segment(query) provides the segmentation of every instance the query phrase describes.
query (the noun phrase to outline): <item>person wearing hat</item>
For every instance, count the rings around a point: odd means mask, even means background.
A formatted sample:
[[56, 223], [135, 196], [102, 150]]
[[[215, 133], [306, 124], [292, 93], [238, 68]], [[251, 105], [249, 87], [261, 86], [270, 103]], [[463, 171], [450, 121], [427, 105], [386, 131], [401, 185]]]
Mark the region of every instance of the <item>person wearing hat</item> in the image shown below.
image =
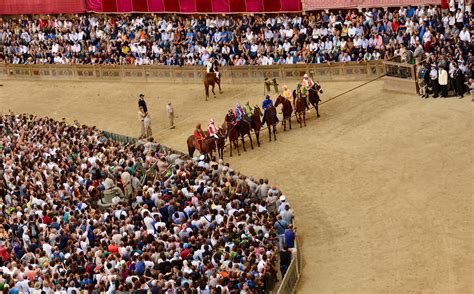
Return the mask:
[[166, 110], [169, 121], [170, 127], [168, 128], [173, 129], [175, 128], [174, 123], [174, 119], [175, 115], [174, 113], [174, 109], [171, 103], [172, 102], [168, 102], [167, 107], [166, 105]]
[[245, 114], [248, 118], [248, 121], [250, 125], [252, 120], [253, 109], [250, 105], [250, 103], [248, 100], [244, 106], [243, 105], [243, 110]]
[[[265, 99], [262, 103], [262, 108], [264, 111], [262, 123], [262, 125], [264, 125], [266, 121], [266, 110], [269, 108], [273, 107], [273, 102], [268, 94]], [[277, 119], [277, 123], [278, 121], [278, 117], [276, 117]]]
[[209, 137], [213, 137], [217, 139], [218, 138], [217, 133], [217, 129], [215, 125], [215, 122], [213, 118], [212, 117], [209, 121], [208, 128], [208, 135]]
[[216, 60], [212, 57], [210, 57], [207, 64], [207, 73], [215, 73], [217, 81], [218, 80], [220, 80], [220, 73], [219, 73], [217, 64], [218, 64], [217, 60]]
[[238, 125], [243, 117], [244, 113], [244, 111], [241, 105], [239, 104], [241, 103], [237, 103], [236, 106], [235, 113], [235, 117], [236, 115], [235, 119], [237, 123]]
[[138, 102], [138, 106], [139, 108], [142, 107], [145, 114], [148, 114], [148, 110], [146, 102], [144, 99], [144, 94], [140, 94], [139, 97]]

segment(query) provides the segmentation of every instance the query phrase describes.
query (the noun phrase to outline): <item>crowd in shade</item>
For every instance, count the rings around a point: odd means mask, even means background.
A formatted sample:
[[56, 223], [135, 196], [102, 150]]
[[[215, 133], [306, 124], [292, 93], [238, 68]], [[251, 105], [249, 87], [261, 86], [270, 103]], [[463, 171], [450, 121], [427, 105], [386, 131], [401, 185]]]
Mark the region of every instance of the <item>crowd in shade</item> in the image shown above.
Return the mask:
[[[30, 115], [9, 113], [0, 116], [0, 290], [6, 293], [222, 293], [268, 293], [288, 267], [294, 249], [295, 231], [292, 225], [294, 216], [289, 203], [277, 188], [269, 185], [267, 180], [257, 180], [242, 175], [222, 162], [200, 158], [189, 159], [178, 153], [167, 151], [151, 139], [133, 144], [123, 145], [106, 138], [102, 132], [93, 127]], [[106, 195], [114, 193], [113, 201], [99, 205]]]
[[335, 62], [356, 62], [385, 59], [399, 55], [409, 62], [422, 58], [426, 54], [450, 54], [466, 61], [468, 53], [472, 52], [472, 22], [470, 1], [450, 1], [454, 3], [446, 12], [435, 6], [406, 7], [385, 9], [317, 11], [293, 15], [276, 14], [264, 15], [207, 15], [192, 16], [176, 15], [98, 15], [94, 14], [70, 16], [6, 17], [0, 20], [0, 61], [15, 64], [128, 64], [142, 65], [159, 64], [179, 66], [205, 65], [210, 57], [217, 59], [221, 65], [262, 65]]

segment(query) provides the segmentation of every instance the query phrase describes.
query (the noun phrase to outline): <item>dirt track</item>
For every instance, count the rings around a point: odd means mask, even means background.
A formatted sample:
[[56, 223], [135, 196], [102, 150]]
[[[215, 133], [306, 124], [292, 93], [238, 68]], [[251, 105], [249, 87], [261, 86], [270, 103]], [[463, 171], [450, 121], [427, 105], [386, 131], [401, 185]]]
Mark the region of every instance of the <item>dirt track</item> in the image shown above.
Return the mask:
[[[268, 132], [263, 133], [262, 146], [239, 157], [226, 158], [233, 167], [248, 175], [267, 178], [283, 190], [296, 211], [298, 231], [304, 258], [303, 275], [298, 288], [298, 293], [473, 293], [473, 256], [472, 181], [474, 177], [472, 164], [473, 150], [473, 104], [470, 97], [461, 100], [453, 99], [422, 100], [415, 96], [381, 91], [382, 82], [378, 81], [334, 100], [322, 106], [322, 118], [317, 120], [313, 111], [307, 127], [302, 129], [295, 125], [293, 131], [284, 133], [279, 129], [277, 142], [268, 143]], [[185, 138], [191, 133], [196, 122], [206, 123], [211, 116], [221, 124], [226, 110], [238, 101], [245, 102], [250, 96], [252, 104], [262, 101], [263, 89], [262, 85], [224, 85], [225, 94], [208, 102], [202, 101], [202, 87], [197, 85], [175, 87], [171, 85], [131, 83], [25, 82], [1, 81], [5, 85], [0, 88], [0, 111], [32, 112], [57, 118], [78, 119], [82, 122], [120, 133], [137, 136], [139, 129], [136, 110], [136, 95], [141, 92], [145, 93], [151, 114], [155, 137], [166, 145], [185, 151]], [[324, 100], [359, 84], [358, 82], [324, 83]], [[165, 103], [172, 101], [178, 116], [176, 130], [166, 130]]]

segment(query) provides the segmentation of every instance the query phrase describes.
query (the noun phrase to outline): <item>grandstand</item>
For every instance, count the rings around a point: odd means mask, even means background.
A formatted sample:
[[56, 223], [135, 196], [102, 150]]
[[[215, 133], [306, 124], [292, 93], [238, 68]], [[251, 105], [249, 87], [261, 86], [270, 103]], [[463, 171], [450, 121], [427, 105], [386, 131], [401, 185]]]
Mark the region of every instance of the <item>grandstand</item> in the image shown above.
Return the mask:
[[[470, 162], [472, 118], [471, 97], [472, 80], [472, 23], [470, 1], [445, 1], [201, 0], [123, 0], [13, 1], [0, 1], [0, 219], [0, 288], [13, 293], [78, 293], [83, 291], [121, 293], [332, 293], [428, 292], [441, 293], [469, 293], [474, 287], [469, 274], [472, 270], [472, 208], [464, 205], [470, 201], [472, 170]], [[191, 158], [182, 152], [197, 123], [206, 125], [211, 117], [222, 126], [226, 112], [237, 105], [260, 105], [267, 94], [276, 99], [284, 84], [293, 91], [306, 73], [322, 84], [321, 119], [311, 109], [305, 114], [309, 126], [285, 132], [278, 126], [278, 141], [269, 143], [266, 129], [260, 135], [261, 146], [247, 152], [230, 158], [226, 149], [224, 160], [205, 156]], [[204, 103], [202, 80], [211, 56], [219, 62], [224, 93]], [[137, 123], [136, 96], [144, 92], [149, 109], [139, 113], [152, 119], [153, 138], [136, 140], [141, 129]], [[170, 101], [176, 111], [175, 128], [170, 130], [165, 110]], [[275, 79], [275, 94], [265, 88], [264, 79]]]

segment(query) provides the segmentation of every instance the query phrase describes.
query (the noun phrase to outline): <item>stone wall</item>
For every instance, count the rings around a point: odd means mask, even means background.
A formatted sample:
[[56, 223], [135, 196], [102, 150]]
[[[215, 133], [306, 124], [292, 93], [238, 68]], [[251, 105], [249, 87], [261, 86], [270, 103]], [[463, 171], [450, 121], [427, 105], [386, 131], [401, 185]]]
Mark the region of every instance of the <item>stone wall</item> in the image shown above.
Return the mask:
[[[84, 80], [121, 81], [134, 82], [132, 81], [191, 83], [201, 83], [206, 68], [200, 66], [184, 67], [162, 66], [140, 66], [126, 65], [118, 66], [96, 65], [12, 65], [0, 64], [0, 79], [33, 80]], [[221, 71], [223, 83], [236, 83], [263, 82], [264, 77], [280, 79], [299, 79], [306, 73], [313, 74], [314, 78], [321, 81], [354, 80], [366, 80], [381, 76], [384, 72], [384, 67], [381, 61], [371, 61], [373, 62], [351, 63], [309, 64], [262, 66], [244, 66], [222, 67]]]

